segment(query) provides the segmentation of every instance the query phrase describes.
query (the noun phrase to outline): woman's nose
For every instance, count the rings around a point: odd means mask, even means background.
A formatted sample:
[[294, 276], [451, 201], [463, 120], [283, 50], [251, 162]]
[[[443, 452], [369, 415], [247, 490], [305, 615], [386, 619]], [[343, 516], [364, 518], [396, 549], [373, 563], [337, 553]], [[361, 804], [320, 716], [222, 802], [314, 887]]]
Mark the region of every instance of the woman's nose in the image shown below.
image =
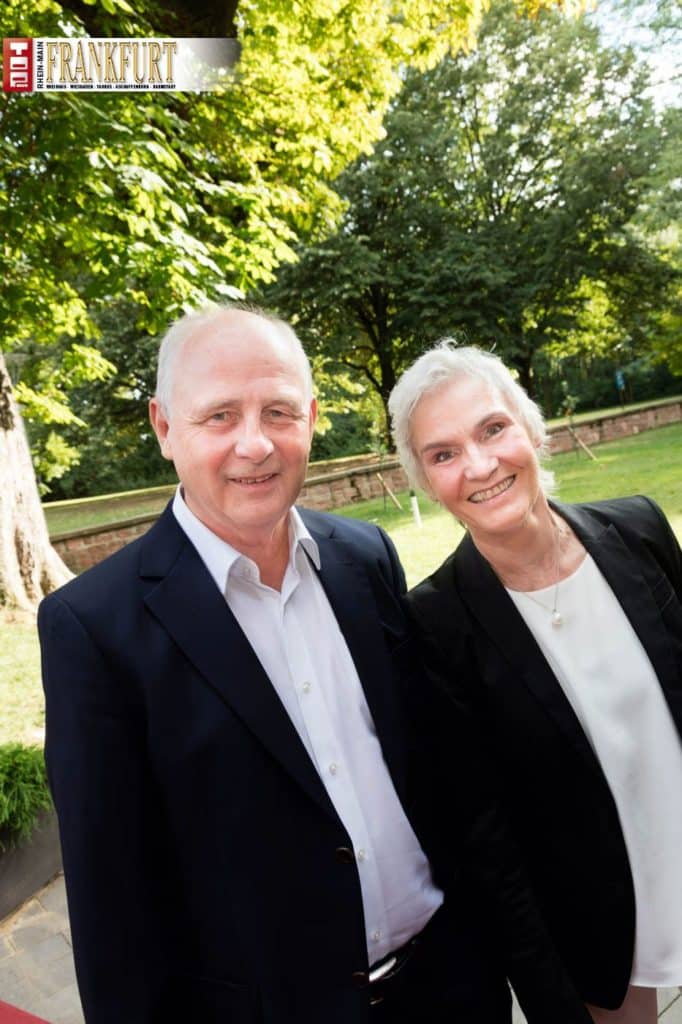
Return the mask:
[[466, 463], [464, 471], [465, 478], [471, 480], [482, 479], [486, 479], [498, 468], [498, 461], [497, 457], [486, 452], [477, 446], [466, 452]]

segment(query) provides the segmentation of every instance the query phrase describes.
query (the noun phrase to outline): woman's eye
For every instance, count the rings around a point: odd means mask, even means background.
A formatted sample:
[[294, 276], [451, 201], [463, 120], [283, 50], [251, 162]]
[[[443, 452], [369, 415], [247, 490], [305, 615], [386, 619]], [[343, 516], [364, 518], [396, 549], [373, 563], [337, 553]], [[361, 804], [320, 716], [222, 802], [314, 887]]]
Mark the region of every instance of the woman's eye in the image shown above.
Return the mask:
[[453, 452], [449, 450], [437, 451], [433, 457], [433, 462], [436, 464], [440, 464], [445, 462], [449, 460], [452, 456]]
[[504, 424], [497, 422], [488, 425], [485, 430], [485, 436], [490, 437], [494, 436], [500, 433], [504, 428]]

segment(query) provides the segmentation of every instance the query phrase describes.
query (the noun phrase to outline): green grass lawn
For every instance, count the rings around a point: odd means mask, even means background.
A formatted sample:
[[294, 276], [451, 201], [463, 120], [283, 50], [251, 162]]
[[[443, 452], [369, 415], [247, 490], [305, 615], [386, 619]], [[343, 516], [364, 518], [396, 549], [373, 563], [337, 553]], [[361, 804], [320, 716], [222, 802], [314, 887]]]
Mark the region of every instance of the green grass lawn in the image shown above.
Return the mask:
[[34, 621], [32, 616], [21, 614], [14, 615], [0, 614], [0, 727], [0, 744], [20, 742], [26, 745], [42, 745], [44, 713], [42, 688], [40, 681], [40, 665], [39, 650]]
[[[670, 519], [678, 537], [682, 538], [682, 424], [674, 424], [594, 448], [598, 461], [594, 462], [584, 454], [567, 453], [553, 457], [552, 463], [559, 485], [559, 497], [570, 502], [645, 493], [657, 500]], [[32, 619], [26, 616], [0, 617], [0, 743], [19, 741], [29, 744], [41, 742], [43, 715], [42, 689], [40, 685], [38, 646]], [[394, 540], [405, 568], [409, 585], [415, 584], [439, 565], [461, 539], [462, 530], [449, 514], [423, 496], [419, 498], [423, 525], [419, 529], [413, 522], [408, 493], [398, 495], [404, 510], [397, 510], [387, 498], [360, 503], [338, 510], [342, 515], [374, 521], [384, 526]]]

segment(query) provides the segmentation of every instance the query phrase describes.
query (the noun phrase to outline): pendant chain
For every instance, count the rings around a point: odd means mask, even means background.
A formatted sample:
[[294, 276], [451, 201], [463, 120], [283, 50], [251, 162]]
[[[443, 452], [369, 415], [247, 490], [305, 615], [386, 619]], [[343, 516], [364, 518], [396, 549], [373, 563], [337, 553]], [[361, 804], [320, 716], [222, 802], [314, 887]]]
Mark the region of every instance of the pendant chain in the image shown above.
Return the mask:
[[563, 624], [564, 620], [562, 614], [558, 609], [559, 577], [560, 529], [552, 516], [552, 522], [554, 530], [555, 543], [554, 548], [554, 564], [553, 569], [554, 581], [554, 585], [552, 605], [551, 609], [545, 604], [526, 591], [521, 592], [527, 598], [546, 611], [550, 611], [552, 628], [560, 628]]

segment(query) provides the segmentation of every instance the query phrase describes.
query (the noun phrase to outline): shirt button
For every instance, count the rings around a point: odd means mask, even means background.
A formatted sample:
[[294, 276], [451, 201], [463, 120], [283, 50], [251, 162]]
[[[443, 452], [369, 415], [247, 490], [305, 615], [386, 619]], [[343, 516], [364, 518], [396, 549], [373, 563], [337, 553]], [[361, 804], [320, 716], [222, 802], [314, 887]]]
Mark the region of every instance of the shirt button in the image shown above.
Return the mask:
[[335, 775], [337, 774], [338, 768], [337, 764], [332, 762], [329, 766], [329, 770], [330, 774]]
[[309, 681], [305, 681], [302, 685], [302, 692], [305, 693], [309, 693], [311, 688], [311, 684]]
[[360, 848], [357, 852], [357, 859], [359, 862], [363, 862], [366, 858], [366, 852], [364, 849]]
[[371, 938], [374, 942], [378, 942], [381, 939], [382, 935], [381, 931], [378, 928], [371, 933]]

